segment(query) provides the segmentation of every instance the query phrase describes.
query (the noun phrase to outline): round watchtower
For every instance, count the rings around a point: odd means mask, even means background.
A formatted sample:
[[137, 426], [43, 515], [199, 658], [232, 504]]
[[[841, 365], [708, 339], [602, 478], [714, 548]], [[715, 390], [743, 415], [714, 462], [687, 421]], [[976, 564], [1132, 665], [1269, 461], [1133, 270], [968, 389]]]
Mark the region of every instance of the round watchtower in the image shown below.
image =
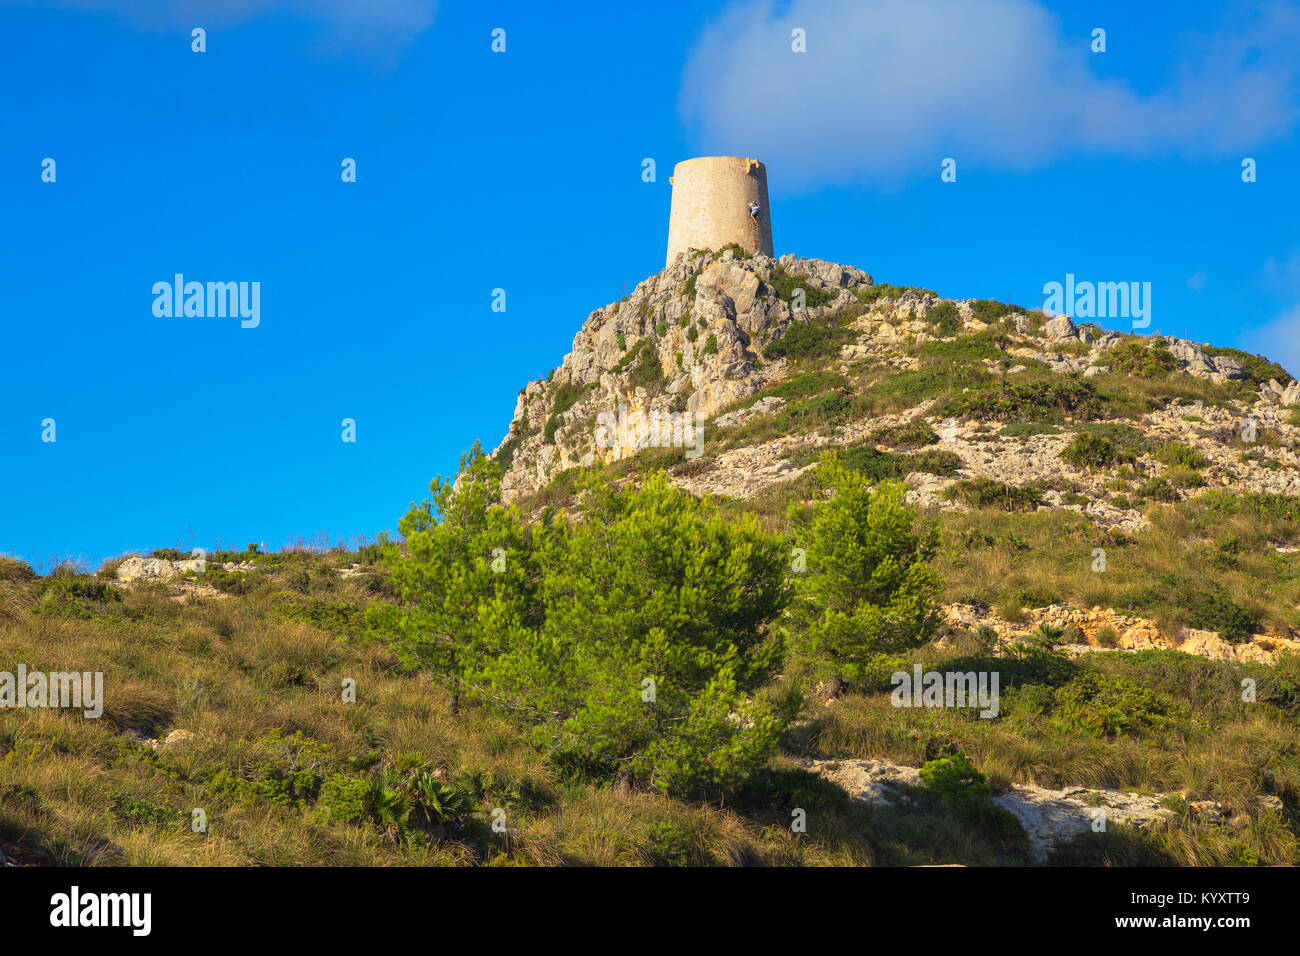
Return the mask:
[[[749, 252], [773, 256], [773, 244], [765, 165], [756, 160], [736, 157], [701, 157], [677, 163], [671, 180], [672, 190], [669, 232], [666, 264], [671, 265], [675, 257], [690, 248], [716, 250], [735, 242]], [[758, 204], [757, 223], [750, 215], [749, 204], [751, 200]]]

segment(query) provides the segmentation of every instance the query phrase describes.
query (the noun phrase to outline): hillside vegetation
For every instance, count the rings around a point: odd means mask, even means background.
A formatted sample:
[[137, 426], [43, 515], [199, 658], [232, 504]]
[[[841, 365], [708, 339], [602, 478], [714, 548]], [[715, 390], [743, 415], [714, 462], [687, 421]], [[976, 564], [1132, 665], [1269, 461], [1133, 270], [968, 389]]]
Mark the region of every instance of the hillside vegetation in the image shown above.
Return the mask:
[[[103, 671], [106, 697], [101, 719], [57, 709], [0, 710], [0, 851], [14, 864], [523, 865], [1297, 864], [1300, 856], [1300, 513], [1289, 375], [1264, 359], [1186, 343], [1121, 335], [989, 301], [954, 302], [815, 260], [741, 258], [732, 251], [687, 257], [589, 320], [564, 367], [523, 391], [509, 437], [490, 457], [475, 449], [400, 520], [400, 537], [360, 547], [214, 554], [200, 567], [169, 551], [39, 576], [18, 560], [0, 559], [0, 658], [34, 671]], [[608, 403], [699, 414], [705, 429], [701, 456], [631, 440], [603, 448], [591, 432]], [[928, 672], [998, 675], [996, 714], [964, 706], [898, 706], [895, 675]], [[1016, 809], [1038, 799], [1114, 813], [1105, 829], [1056, 820], [1049, 841]]]

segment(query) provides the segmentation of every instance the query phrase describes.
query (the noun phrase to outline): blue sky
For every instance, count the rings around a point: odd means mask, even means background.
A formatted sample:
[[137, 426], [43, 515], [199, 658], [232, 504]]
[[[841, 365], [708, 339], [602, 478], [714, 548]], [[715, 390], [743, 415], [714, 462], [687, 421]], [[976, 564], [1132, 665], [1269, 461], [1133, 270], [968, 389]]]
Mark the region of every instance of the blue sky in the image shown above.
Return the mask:
[[[65, 556], [94, 562], [129, 550], [372, 535], [395, 521], [477, 437], [490, 449], [504, 436], [519, 388], [561, 362], [589, 311], [620, 297], [663, 264], [672, 164], [694, 155], [757, 155], [768, 167], [776, 250], [860, 265], [880, 281], [926, 285], [949, 297], [994, 297], [1036, 307], [1047, 281], [1151, 281], [1154, 330], [1260, 351], [1300, 370], [1300, 11], [1296, 4], [1036, 3], [1020, 0], [852, 0], [631, 5], [312, 0], [77, 0], [0, 3], [0, 192], [6, 401], [0, 416], [0, 550], [47, 566]], [[151, 287], [180, 271], [190, 280], [261, 282], [260, 325], [244, 330], [237, 319], [155, 317]], [[357, 159], [357, 183], [340, 182], [342, 158]], [[191, 27], [206, 28], [207, 52], [191, 52]], [[942, 158], [957, 159], [957, 182], [940, 182]], [[1242, 157], [1257, 160], [1258, 182], [1241, 182]], [[643, 158], [657, 160], [657, 183], [641, 181]], [[806, 31], [807, 53], [790, 51], [794, 27]], [[1106, 53], [1089, 50], [1095, 27], [1106, 29]], [[507, 290], [507, 312], [490, 311], [496, 287]], [[357, 442], [341, 441], [343, 418], [356, 420]], [[56, 182], [41, 182], [43, 158], [56, 160]], [[489, 49], [496, 27], [506, 29], [506, 53]], [[40, 441], [45, 418], [55, 419], [57, 442]]]

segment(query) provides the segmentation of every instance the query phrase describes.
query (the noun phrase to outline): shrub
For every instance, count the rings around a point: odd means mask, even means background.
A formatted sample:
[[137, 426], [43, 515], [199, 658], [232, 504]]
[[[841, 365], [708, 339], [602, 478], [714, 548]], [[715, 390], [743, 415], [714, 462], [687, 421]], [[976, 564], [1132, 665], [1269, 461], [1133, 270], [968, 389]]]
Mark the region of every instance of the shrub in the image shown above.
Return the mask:
[[1033, 511], [1042, 503], [1041, 489], [1034, 485], [1018, 487], [984, 477], [960, 481], [944, 490], [944, 496], [951, 500], [959, 499], [976, 508], [996, 507], [1006, 511]]
[[957, 334], [962, 328], [960, 314], [955, 304], [949, 301], [944, 301], [937, 304], [926, 313], [924, 318], [927, 323], [934, 327], [938, 334], [947, 336]]
[[874, 443], [903, 448], [918, 448], [938, 442], [939, 438], [927, 422], [920, 418], [890, 426], [883, 427], [874, 431], [868, 436], [868, 440]]
[[1171, 485], [1176, 488], [1200, 487], [1206, 483], [1200, 472], [1183, 465], [1176, 465], [1168, 469], [1165, 476]]
[[869, 445], [864, 445], [845, 450], [840, 460], [844, 467], [856, 471], [872, 481], [879, 481], [902, 476], [903, 472], [898, 457], [887, 452], [882, 452]]
[[936, 365], [975, 364], [986, 358], [991, 359], [998, 359], [1004, 356], [1002, 345], [1007, 341], [989, 330], [976, 333], [957, 336], [952, 339], [926, 342], [915, 349], [916, 355], [927, 364]]
[[1264, 357], [1233, 348], [1226, 347], [1204, 346], [1202, 350], [1204, 354], [1211, 357], [1222, 356], [1234, 359], [1241, 363], [1246, 377], [1246, 381], [1255, 386], [1266, 383], [1272, 378], [1284, 384], [1295, 378], [1283, 366]]
[[630, 384], [634, 387], [643, 387], [651, 389], [664, 383], [664, 376], [658, 360], [658, 355], [649, 338], [643, 338], [628, 352], [620, 360], [611, 370], [616, 373], [628, 372]]
[[768, 344], [763, 350], [763, 357], [772, 360], [787, 358], [793, 361], [811, 359], [837, 351], [840, 338], [835, 331], [825, 326], [807, 323], [794, 322], [789, 325], [782, 337]]
[[1103, 406], [1092, 383], [1079, 379], [1067, 378], [1061, 381], [1040, 381], [1002, 385], [998, 387], [975, 390], [953, 398], [939, 414], [986, 419], [1004, 422], [1021, 422], [1051, 420], [1060, 421], [1065, 412], [1084, 418], [1096, 418], [1102, 416]]
[[835, 294], [829, 294], [818, 288], [811, 285], [812, 280], [788, 273], [781, 266], [774, 268], [768, 283], [773, 289], [781, 300], [789, 302], [797, 289], [804, 289], [805, 306], [809, 308], [818, 307], [826, 304], [835, 298]]
[[691, 865], [693, 845], [689, 833], [678, 824], [670, 820], [660, 819], [651, 819], [646, 823], [645, 838], [649, 844], [651, 857], [656, 866], [682, 867]]
[[819, 370], [802, 372], [786, 379], [767, 389], [765, 394], [791, 399], [801, 399], [833, 389], [843, 389], [848, 387], [849, 383], [845, 376], [832, 372]]
[[553, 440], [564, 413], [577, 404], [592, 386], [575, 383], [567, 383], [558, 387], [555, 391], [551, 413], [544, 428], [544, 442], [550, 444]]
[[180, 832], [185, 831], [189, 816], [183, 811], [169, 805], [155, 803], [147, 799], [135, 798], [128, 794], [116, 794], [113, 799], [111, 810], [113, 816], [130, 826], [165, 829]]
[[92, 576], [64, 573], [60, 570], [39, 581], [38, 592], [41, 597], [41, 607], [77, 612], [88, 612], [86, 605], [102, 605], [112, 603], [120, 603], [123, 599], [123, 591], [105, 581]]
[[1029, 635], [1032, 640], [1045, 646], [1054, 646], [1063, 642], [1064, 634], [1064, 628], [1046, 623], [1039, 623]]
[[329, 815], [346, 822], [358, 822], [366, 816], [368, 811], [368, 799], [371, 788], [368, 780], [348, 777], [340, 773], [330, 773], [323, 781], [316, 805]]
[[1078, 426], [1078, 432], [1092, 435], [1110, 441], [1121, 454], [1123, 461], [1132, 461], [1140, 454], [1148, 449], [1149, 442], [1144, 432], [1133, 426], [1122, 422], [1103, 421], [1083, 423]]
[[1190, 469], [1197, 469], [1205, 466], [1209, 462], [1196, 449], [1184, 443], [1175, 441], [1164, 446], [1154, 452], [1154, 457], [1159, 461], [1168, 466], [1183, 466]]
[[962, 752], [928, 761], [918, 770], [925, 795], [950, 807], [963, 819], [979, 827], [989, 829], [1002, 840], [1013, 843], [1022, 841], [1025, 837], [1024, 830], [1015, 815], [997, 805], [992, 798], [992, 789], [983, 775], [969, 761]]
[[1119, 636], [1112, 626], [1108, 625], [1103, 625], [1094, 633], [1094, 640], [1098, 646], [1109, 648], [1117, 647], [1119, 644]]
[[1173, 502], [1177, 500], [1178, 496], [1176, 491], [1169, 481], [1163, 477], [1154, 477], [1142, 483], [1137, 489], [1135, 493], [1137, 497], [1147, 499], [1164, 502]]
[[934, 297], [938, 295], [932, 290], [917, 287], [892, 285], [885, 283], [877, 283], [858, 290], [856, 294], [863, 304], [870, 304], [882, 299], [899, 299], [907, 292], [911, 292], [920, 297], [929, 296]]
[[969, 761], [965, 755], [960, 752], [954, 755], [928, 761], [918, 771], [923, 784], [933, 795], [956, 806], [971, 808], [992, 796], [991, 789], [984, 777]]
[[[509, 472], [512, 467], [514, 458], [520, 446], [529, 433], [521, 431], [512, 431], [502, 443], [494, 454], [495, 459], [504, 472]], [[551, 430], [550, 436], [545, 440], [549, 443], [553, 439], [555, 431], [558, 427], [559, 419], [552, 416], [556, 424]]]
[[666, 335], [670, 327], [668, 321], [661, 320], [655, 325], [656, 333], [660, 338]]
[[998, 433], [1003, 437], [1030, 437], [1040, 435], [1050, 435], [1059, 434], [1061, 429], [1055, 425], [1041, 422], [1020, 422], [1003, 426]]
[[1179, 360], [1162, 344], [1155, 344], [1148, 346], [1136, 341], [1128, 341], [1115, 346], [1109, 352], [1106, 361], [1113, 372], [1133, 375], [1143, 378], [1156, 379], [1166, 377], [1170, 372], [1179, 367]]
[[1077, 434], [1061, 453], [1063, 459], [1076, 465], [1099, 468], [1123, 462], [1131, 462], [1135, 460], [1134, 455], [1119, 448], [1109, 439], [1095, 434], [1085, 432]]
[[38, 576], [31, 566], [25, 562], [5, 556], [0, 556], [0, 581], [11, 581], [28, 582], [36, 580]]
[[[736, 786], [774, 751], [784, 720], [775, 705], [754, 692], [771, 677], [782, 650], [768, 628], [788, 602], [785, 547], [751, 518], [728, 522], [713, 504], [673, 490], [661, 472], [634, 486], [612, 489], [597, 472], [579, 476], [577, 516], [526, 529], [519, 511], [500, 503], [499, 471], [481, 458], [469, 464], [453, 496], [450, 481], [435, 481], [435, 502], [414, 509], [401, 521], [411, 554], [389, 557], [400, 604], [373, 606], [367, 616], [374, 633], [391, 641], [404, 660], [435, 669], [455, 690], [509, 716], [532, 732], [554, 762], [570, 771], [615, 776], [673, 793], [715, 792]], [[492, 571], [493, 547], [507, 555], [503, 571]], [[653, 700], [643, 699], [647, 678], [653, 679]]]
[[956, 453], [943, 449], [930, 448], [903, 458], [901, 462], [904, 473], [921, 472], [948, 477], [956, 475], [964, 466], [964, 460]]
[[1217, 590], [1199, 590], [1186, 597], [1183, 604], [1185, 622], [1191, 627], [1218, 632], [1219, 636], [1230, 643], [1246, 642], [1260, 629], [1259, 617]]
[[902, 482], [888, 481], [874, 487], [866, 476], [831, 458], [818, 467], [818, 481], [835, 490], [830, 499], [808, 506], [793, 502], [788, 512], [799, 542], [808, 552], [808, 570], [799, 580], [799, 597], [792, 611], [793, 633], [802, 657], [827, 676], [854, 684], [864, 679], [874, 657], [918, 646], [931, 635], [937, 622], [936, 599], [939, 588], [938, 577], [928, 564], [938, 546], [937, 528], [919, 525], [915, 512], [905, 504]]
[[710, 333], [702, 350], [702, 355], [709, 355], [716, 354], [718, 350], [718, 342], [715, 334]]
[[1027, 310], [1020, 306], [1005, 304], [995, 300], [975, 300], [969, 303], [974, 318], [986, 323], [991, 323], [1008, 315], [1017, 314], [1027, 314]]
[[1063, 723], [1100, 735], [1109, 736], [1163, 730], [1173, 721], [1188, 716], [1186, 709], [1122, 676], [1088, 671], [1083, 671], [1053, 693], [1052, 714]]

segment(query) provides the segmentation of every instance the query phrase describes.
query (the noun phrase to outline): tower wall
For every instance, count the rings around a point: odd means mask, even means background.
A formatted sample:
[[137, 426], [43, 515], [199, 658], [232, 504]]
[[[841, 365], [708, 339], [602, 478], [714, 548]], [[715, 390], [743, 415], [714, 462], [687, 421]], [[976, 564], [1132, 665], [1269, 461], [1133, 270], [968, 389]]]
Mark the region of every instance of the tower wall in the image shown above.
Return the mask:
[[[670, 265], [676, 256], [690, 248], [715, 250], [733, 242], [750, 252], [773, 256], [773, 244], [765, 165], [756, 160], [736, 157], [704, 157], [684, 161], [676, 165], [673, 176], [669, 232], [666, 264]], [[756, 226], [749, 216], [748, 203], [752, 198], [760, 205], [759, 222]]]

